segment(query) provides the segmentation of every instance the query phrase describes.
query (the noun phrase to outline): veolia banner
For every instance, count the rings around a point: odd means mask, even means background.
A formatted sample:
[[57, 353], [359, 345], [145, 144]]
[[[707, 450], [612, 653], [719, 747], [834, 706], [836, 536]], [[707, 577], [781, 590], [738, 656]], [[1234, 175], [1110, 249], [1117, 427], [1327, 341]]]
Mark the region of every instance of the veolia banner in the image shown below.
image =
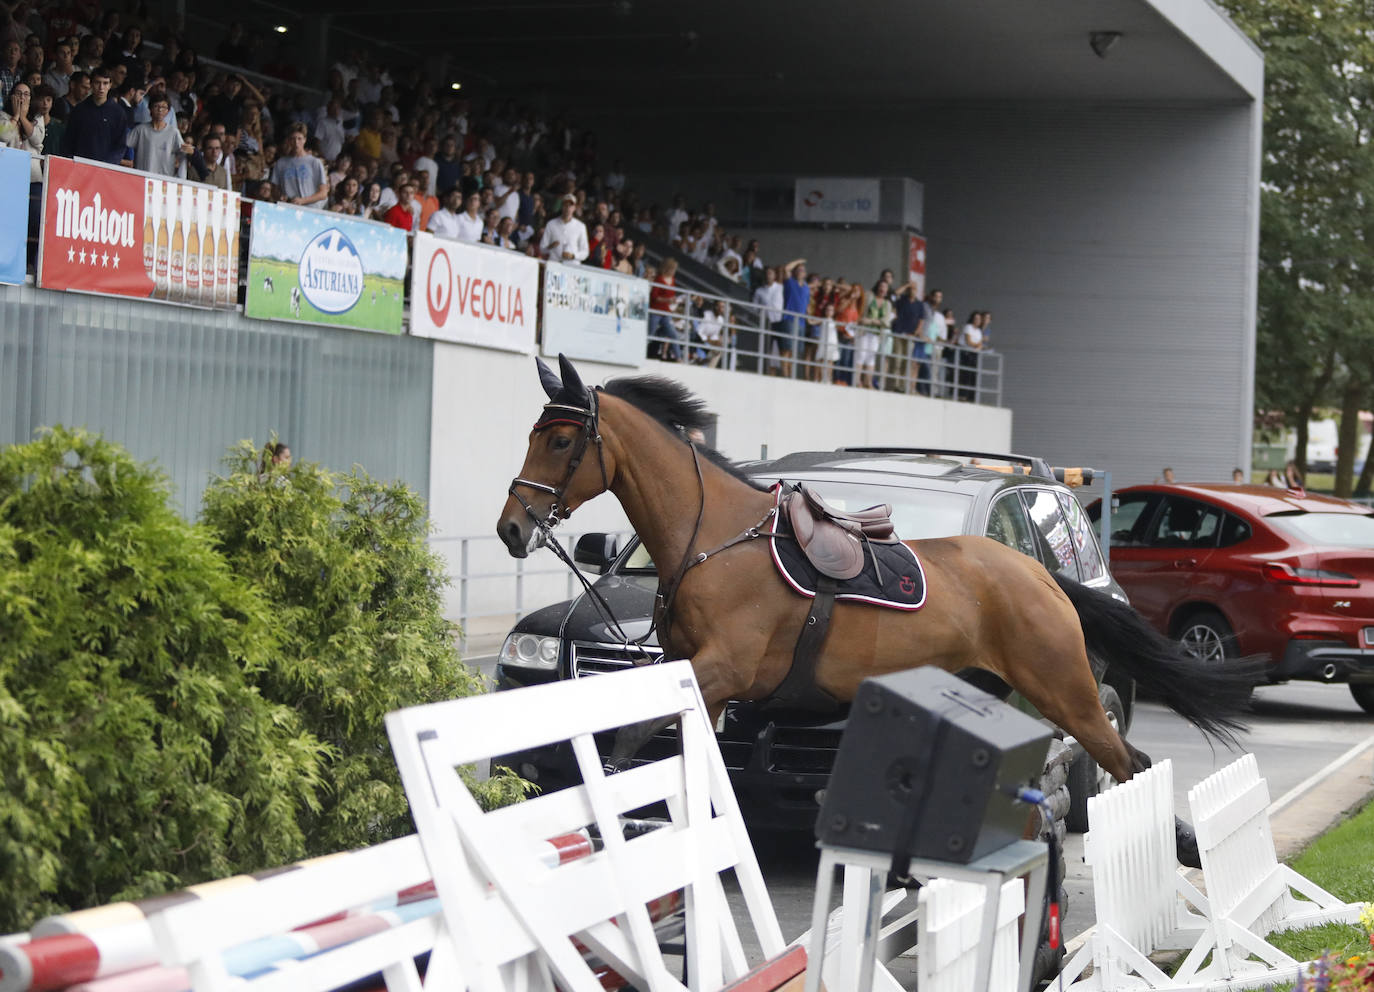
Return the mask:
[[545, 263], [542, 350], [545, 355], [565, 354], [570, 358], [599, 361], [612, 364], [635, 365], [642, 363], [646, 354], [649, 285], [647, 281], [584, 265], [568, 265], [550, 261]]
[[347, 217], [337, 213], [264, 203], [253, 203], [250, 232], [250, 252], [245, 315], [255, 318], [332, 325], [397, 334], [401, 333], [407, 245], [405, 231], [389, 225]]
[[44, 200], [38, 282], [44, 288], [152, 299], [193, 306], [231, 308], [237, 304], [240, 198], [236, 193], [84, 161], [50, 156]]
[[415, 235], [410, 334], [453, 342], [526, 352], [534, 350], [538, 315], [539, 261], [506, 249], [452, 240], [422, 232]]

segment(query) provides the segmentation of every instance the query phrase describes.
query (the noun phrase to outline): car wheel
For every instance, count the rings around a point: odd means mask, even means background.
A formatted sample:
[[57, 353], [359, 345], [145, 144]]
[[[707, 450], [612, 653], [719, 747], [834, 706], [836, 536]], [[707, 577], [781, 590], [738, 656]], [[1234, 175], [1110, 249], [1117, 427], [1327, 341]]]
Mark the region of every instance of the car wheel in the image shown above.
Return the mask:
[[1178, 639], [1186, 652], [1204, 663], [1217, 664], [1236, 656], [1234, 633], [1224, 618], [1217, 611], [1205, 610], [1190, 615], [1179, 628]]
[[1349, 688], [1353, 697], [1363, 710], [1370, 713], [1374, 713], [1374, 684], [1366, 683], [1350, 683]]
[[[1071, 764], [1068, 777], [1070, 804], [1065, 820], [1068, 829], [1080, 833], [1088, 829], [1087, 803], [1089, 799], [1112, 787], [1117, 781], [1085, 751]], [[1099, 686], [1099, 697], [1110, 724], [1120, 733], [1125, 726], [1125, 710], [1119, 695], [1111, 685], [1103, 684]]]

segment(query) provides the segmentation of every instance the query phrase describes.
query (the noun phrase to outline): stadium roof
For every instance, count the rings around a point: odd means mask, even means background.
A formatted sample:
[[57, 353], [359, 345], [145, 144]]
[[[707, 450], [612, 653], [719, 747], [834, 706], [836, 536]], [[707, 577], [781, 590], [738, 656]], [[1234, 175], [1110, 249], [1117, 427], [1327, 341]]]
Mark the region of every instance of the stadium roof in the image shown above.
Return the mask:
[[[1257, 95], [1262, 78], [1261, 56], [1209, 0], [803, 0], [786, 4], [771, 0], [393, 0], [380, 9], [373, 0], [297, 0], [291, 6], [306, 16], [330, 14], [333, 27], [382, 40], [422, 58], [446, 56], [451, 77], [485, 94], [546, 95], [553, 101], [610, 107], [674, 107], [771, 108], [944, 100], [1092, 100], [1096, 101], [1241, 100]], [[1117, 32], [1120, 36], [1101, 58], [1089, 43], [1094, 32]]]

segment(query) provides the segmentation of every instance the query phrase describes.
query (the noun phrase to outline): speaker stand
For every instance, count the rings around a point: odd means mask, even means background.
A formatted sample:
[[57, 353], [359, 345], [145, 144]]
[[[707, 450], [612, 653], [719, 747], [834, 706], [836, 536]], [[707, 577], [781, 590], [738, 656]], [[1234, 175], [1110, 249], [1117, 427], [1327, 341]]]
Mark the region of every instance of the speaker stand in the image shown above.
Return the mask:
[[[979, 884], [985, 887], [981, 932], [972, 992], [987, 992], [1002, 885], [1011, 878], [1027, 876], [1029, 881], [1019, 963], [1019, 992], [1030, 992], [1032, 971], [1042, 923], [1049, 853], [1045, 842], [1019, 840], [967, 864], [911, 858], [907, 874], [921, 882], [940, 877]], [[857, 986], [852, 989], [833, 989], [829, 992], [871, 992], [881, 925], [881, 901], [893, 856], [888, 853], [818, 844], [821, 850], [814, 901], [805, 992], [819, 992], [825, 953], [826, 924], [838, 865], [868, 872], [867, 894], [862, 906], [845, 901], [846, 929], [859, 921], [850, 915], [863, 909], [862, 943], [859, 949]], [[850, 878], [846, 878], [846, 895], [857, 894]]]

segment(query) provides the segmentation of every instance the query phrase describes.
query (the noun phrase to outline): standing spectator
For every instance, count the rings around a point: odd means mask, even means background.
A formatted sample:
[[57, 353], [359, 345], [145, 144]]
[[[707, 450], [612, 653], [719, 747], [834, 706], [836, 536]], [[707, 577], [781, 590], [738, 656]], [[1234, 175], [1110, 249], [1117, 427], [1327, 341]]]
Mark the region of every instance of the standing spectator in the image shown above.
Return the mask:
[[440, 143], [438, 153], [434, 158], [437, 168], [435, 183], [437, 192], [445, 193], [459, 183], [462, 175], [462, 162], [459, 154], [455, 137], [451, 134], [444, 137]]
[[958, 354], [959, 376], [958, 400], [968, 402], [976, 401], [978, 370], [978, 353], [983, 347], [982, 315], [977, 310], [970, 314], [960, 339], [961, 349]]
[[230, 181], [223, 154], [223, 139], [211, 132], [203, 139], [200, 151], [192, 160], [192, 166], [201, 182], [223, 189], [230, 189]]
[[56, 101], [51, 89], [44, 84], [34, 91], [33, 104], [34, 120], [42, 122], [44, 127], [43, 154], [56, 154], [60, 147], [66, 123], [53, 116], [52, 109]]
[[945, 337], [941, 350], [941, 361], [943, 368], [942, 389], [947, 398], [953, 398], [955, 393], [954, 387], [957, 359], [957, 343], [959, 332], [956, 317], [952, 308], [945, 308], [942, 315], [944, 319]]
[[20, 80], [23, 74], [21, 62], [22, 49], [19, 41], [15, 40], [6, 41], [0, 51], [0, 104], [7, 103], [11, 91]]
[[481, 207], [481, 196], [477, 193], [472, 193], [464, 199], [464, 211], [457, 217], [456, 226], [456, 236], [458, 240], [472, 242], [480, 242], [484, 225], [480, 211]]
[[[948, 330], [940, 307], [943, 301], [943, 292], [935, 288], [927, 294], [926, 301], [927, 318], [922, 337], [926, 343], [929, 361], [921, 364], [918, 379], [918, 392], [939, 398], [942, 394], [941, 381], [943, 377], [941, 373], [944, 343], [948, 336]], [[928, 385], [923, 390], [920, 383], [924, 380], [928, 380]]]
[[676, 304], [675, 277], [678, 262], [670, 256], [664, 260], [662, 268], [653, 281], [650, 291], [649, 357], [675, 362], [680, 360], [678, 344], [679, 336], [673, 325], [670, 313]]
[[73, 109], [69, 119], [62, 153], [69, 157], [83, 157], [118, 165], [124, 155], [127, 119], [123, 110], [110, 99], [110, 76], [104, 68], [95, 70], [91, 77], [92, 90], [89, 97]]
[[805, 259], [798, 259], [786, 264], [783, 268], [786, 278], [783, 284], [783, 319], [782, 336], [779, 343], [782, 350], [782, 377], [792, 379], [792, 356], [795, 342], [801, 336], [805, 313], [809, 309], [810, 287], [806, 280], [807, 273]]
[[461, 193], [455, 188], [450, 188], [444, 196], [443, 206], [431, 215], [426, 226], [426, 230], [441, 237], [455, 239], [459, 237], [458, 223], [460, 210], [462, 204]]
[[247, 66], [249, 54], [249, 46], [246, 39], [243, 24], [237, 20], [230, 24], [227, 35], [219, 44], [215, 51], [215, 58], [219, 61], [238, 66]]
[[72, 46], [64, 40], [54, 46], [53, 62], [44, 75], [44, 83], [53, 89], [56, 98], [65, 98], [68, 92], [71, 76], [74, 70], [73, 51]]
[[346, 137], [341, 104], [337, 98], [332, 98], [327, 102], [323, 113], [315, 124], [314, 133], [317, 140], [320, 153], [326, 161], [335, 161], [342, 151]]
[[21, 81], [12, 88], [0, 114], [0, 142], [6, 147], [28, 151], [31, 158], [31, 183], [42, 183], [41, 157], [44, 138], [44, 124], [41, 118], [35, 119], [33, 115], [32, 92], [27, 84]]
[[699, 350], [699, 356], [696, 364], [703, 364], [713, 368], [719, 366], [722, 357], [725, 332], [725, 319], [723, 315], [723, 303], [718, 300], [711, 300], [706, 303], [701, 317], [697, 324], [697, 334], [705, 347]]
[[910, 357], [918, 343], [914, 340], [925, 319], [925, 306], [918, 297], [915, 282], [906, 282], [898, 291], [894, 306], [895, 315], [892, 326], [893, 340], [892, 352], [888, 360], [888, 388], [908, 394], [911, 390]]
[[62, 100], [61, 108], [63, 118], [69, 120], [72, 109], [89, 98], [93, 88], [90, 75], [84, 71], [76, 70], [71, 74], [68, 93]]
[[[777, 280], [777, 271], [769, 266], [765, 269], [763, 284], [754, 291], [752, 299], [754, 304], [760, 308], [760, 321], [764, 335], [757, 344], [761, 344], [759, 360], [763, 362], [766, 375], [776, 369], [776, 364], [769, 354], [772, 349], [770, 345], [780, 338], [783, 329], [782, 314], [784, 299], [782, 286]], [[740, 352], [752, 351], [755, 342], [746, 339], [741, 341]], [[748, 359], [752, 363], [756, 359]]]
[[151, 122], [137, 125], [130, 134], [128, 145], [135, 168], [141, 171], [172, 177], [176, 175], [186, 156], [194, 150], [173, 125], [167, 121], [169, 102], [164, 92], [159, 91], [150, 99]]
[[835, 292], [837, 329], [840, 346], [840, 353], [835, 378], [836, 384], [853, 385], [853, 371], [855, 363], [855, 346], [859, 330], [859, 320], [864, 301], [862, 287], [858, 284], [848, 285], [842, 277], [837, 280]]
[[397, 202], [386, 213], [386, 223], [409, 232], [413, 230], [416, 222], [414, 198], [416, 190], [414, 183], [408, 182], [399, 187]]
[[887, 297], [889, 284], [880, 280], [875, 287], [873, 296], [863, 311], [862, 328], [856, 348], [855, 367], [859, 375], [859, 388], [882, 389], [882, 375], [875, 369], [882, 336], [893, 321], [893, 312], [891, 302]]
[[281, 191], [282, 198], [287, 202], [302, 206], [321, 208], [329, 193], [329, 187], [323, 164], [320, 159], [305, 152], [307, 130], [305, 124], [295, 123], [288, 128], [286, 145], [287, 154], [277, 159], [272, 169], [271, 180]]
[[334, 189], [331, 195], [330, 211], [352, 216], [357, 215], [359, 208], [359, 185], [357, 180], [350, 176], [344, 178]]
[[514, 220], [509, 217], [499, 217], [496, 236], [494, 243], [500, 247], [512, 250], [519, 250], [520, 245], [514, 231]]
[[681, 227], [690, 219], [690, 215], [685, 208], [685, 198], [680, 194], [676, 194], [673, 199], [673, 206], [667, 217], [668, 227], [668, 241], [676, 243], [681, 236]]
[[560, 216], [548, 222], [540, 246], [541, 253], [547, 258], [568, 263], [579, 263], [588, 257], [589, 247], [587, 230], [583, 222], [574, 216], [577, 204], [574, 197], [565, 195], [562, 201]]
[[822, 296], [822, 303], [818, 357], [820, 364], [820, 382], [833, 383], [833, 369], [840, 356], [838, 327], [835, 319], [836, 305], [832, 295]]
[[360, 205], [359, 215], [364, 219], [385, 222], [385, 214], [388, 208], [382, 206], [381, 196], [383, 189], [381, 182], [373, 179], [367, 186]]
[[[266, 144], [260, 107], [254, 101], [244, 105], [242, 118], [233, 141], [226, 144], [226, 156], [233, 155], [227, 164], [230, 174], [242, 180], [257, 180], [262, 178], [267, 172]], [[216, 126], [225, 128], [226, 135], [232, 132], [220, 121]]]

